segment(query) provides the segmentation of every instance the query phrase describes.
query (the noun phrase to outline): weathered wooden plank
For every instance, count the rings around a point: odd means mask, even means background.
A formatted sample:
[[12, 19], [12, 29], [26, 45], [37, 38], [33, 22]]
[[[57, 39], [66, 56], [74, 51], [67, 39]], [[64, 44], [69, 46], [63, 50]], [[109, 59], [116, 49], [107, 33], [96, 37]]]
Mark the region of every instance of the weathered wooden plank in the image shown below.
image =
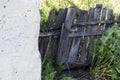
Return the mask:
[[[100, 17], [102, 6], [101, 4], [97, 4], [95, 9], [94, 16], [94, 21], [100, 21]], [[92, 33], [94, 33], [94, 31], [98, 30], [98, 24], [97, 26], [93, 26], [92, 29]]]
[[[113, 11], [112, 9], [108, 9], [107, 18], [107, 20], [114, 20]], [[110, 24], [106, 24], [106, 30], [111, 27], [112, 27], [114, 23], [108, 23]]]
[[61, 51], [62, 46], [63, 46], [65, 45], [61, 43], [63, 42], [62, 39], [63, 38], [64, 39], [65, 38], [67, 37], [62, 38], [64, 37], [62, 36], [64, 36], [63, 33], [65, 34], [64, 31], [64, 27], [65, 27], [63, 22], [62, 27], [60, 36], [59, 40], [60, 38], [58, 46], [58, 50], [56, 58], [57, 65], [60, 61], [61, 63], [61, 61], [63, 54]]
[[[120, 13], [117, 19], [117, 21], [120, 21]], [[118, 25], [120, 25], [120, 22], [117, 22]]]
[[[82, 26], [80, 27], [85, 26], [92, 26], [100, 24], [102, 25], [107, 24], [114, 24], [116, 21], [116, 23], [120, 23], [120, 18], [117, 20], [106, 20], [98, 21], [84, 22], [79, 23], [73, 26], [74, 27], [74, 26], [77, 27], [75, 26], [79, 27]], [[95, 35], [93, 36], [100, 35], [104, 32], [103, 29], [101, 29], [97, 31], [94, 31], [96, 32], [92, 34], [88, 34], [83, 32], [79, 32], [79, 30], [75, 28], [73, 29], [74, 28], [71, 29], [70, 30], [71, 33], [75, 32], [75, 34], [70, 34], [69, 36], [72, 37], [78, 37], [84, 35], [84, 36], [88, 36]], [[41, 32], [39, 36], [40, 37], [45, 37], [52, 36], [56, 36], [57, 39], [60, 34], [60, 30], [56, 30], [52, 29], [53, 30], [49, 29], [52, 31], [48, 32]], [[99, 33], [99, 31], [100, 31], [100, 32]], [[95, 34], [96, 33], [98, 34]]]
[[[52, 35], [53, 37], [53, 33], [55, 37], [57, 34], [59, 37], [60, 31], [56, 30], [56, 31], [49, 32], [45, 33], [45, 32], [41, 34], [40, 35], [41, 40], [38, 42], [43, 43], [47, 43], [45, 44], [41, 44], [40, 48], [39, 46], [40, 50], [40, 51], [42, 55], [43, 58], [44, 56], [54, 58], [57, 52], [57, 47], [58, 49], [57, 45], [58, 47], [58, 36], [57, 39], [53, 39]], [[57, 19], [55, 20], [54, 21], [55, 17], [55, 11], [53, 10], [50, 12], [47, 23], [46, 24], [46, 31], [50, 31], [49, 30], [51, 31], [52, 28], [57, 28], [59, 24], [59, 28], [64, 21], [64, 19], [66, 12], [66, 10], [64, 9], [60, 9], [58, 13]]]
[[[69, 63], [75, 63], [77, 61], [77, 55], [79, 50], [79, 47], [80, 47], [80, 41], [81, 41], [81, 37], [76, 37], [76, 38], [74, 38], [72, 43], [71, 50], [70, 50], [69, 58], [68, 58], [68, 61]], [[77, 23], [83, 22], [87, 20], [87, 14], [88, 12], [83, 10], [80, 10], [78, 18]], [[85, 32], [82, 30], [82, 28], [79, 28], [79, 31]], [[71, 35], [75, 36], [75, 34], [71, 33]], [[70, 34], [69, 34], [70, 35]], [[70, 36], [69, 36], [70, 37]]]
[[67, 9], [60, 9], [58, 13], [58, 14], [54, 27], [53, 25], [53, 29], [61, 29], [62, 24], [65, 20], [67, 11]]
[[[120, 19], [116, 20], [108, 20], [96, 21], [83, 22], [71, 25], [73, 26], [71, 27], [78, 27], [85, 26], [89, 26], [90, 24], [90, 26], [94, 25], [92, 26], [99, 24], [111, 24], [116, 23], [114, 22], [120, 23]], [[59, 30], [61, 28], [51, 28], [47, 31], [55, 30]]]
[[42, 61], [44, 59], [46, 48], [48, 44], [48, 38], [50, 37], [40, 38], [39, 36], [39, 42], [38, 47], [39, 45], [39, 52], [40, 50]]
[[[39, 49], [41, 53], [42, 59], [43, 59], [46, 54], [47, 56], [48, 49], [47, 49], [49, 45], [48, 45], [50, 40], [49, 37], [45, 37], [43, 38], [39, 38], [39, 42], [40, 46], [39, 44]], [[49, 14], [48, 19], [46, 25], [46, 30], [48, 30], [53, 24], [52, 23], [55, 16], [55, 11], [53, 9]]]
[[88, 37], [91, 36], [95, 36], [100, 35], [101, 36], [102, 35], [104, 31], [100, 30], [102, 31], [95, 31], [95, 33], [82, 32], [79, 32], [79, 31], [73, 34], [71, 33], [70, 32], [69, 37], [80, 37], [84, 36]]
[[117, 19], [118, 20], [120, 20], [120, 13]]
[[[101, 13], [102, 17], [101, 15], [101, 21], [105, 21], [107, 10], [107, 8], [103, 8], [102, 11], [102, 15]], [[105, 29], [105, 24], [100, 24], [99, 30], [97, 31], [104, 31]]]
[[53, 10], [51, 10], [49, 14], [48, 19], [46, 25], [46, 30], [50, 29], [52, 25], [53, 27], [53, 24], [52, 24], [55, 17], [55, 11]]
[[[106, 17], [107, 10], [108, 9], [104, 8], [103, 7], [101, 17], [101, 21], [104, 21]], [[98, 28], [98, 33], [101, 32], [103, 32], [104, 34], [105, 30], [105, 24], [99, 24], [100, 26]], [[98, 43], [100, 43], [100, 41], [101, 35], [97, 35], [98, 39]]]
[[69, 8], [67, 12], [67, 13], [65, 21], [65, 28], [68, 30], [70, 30], [71, 26], [72, 28], [73, 19], [76, 13], [76, 9], [74, 8]]
[[[85, 39], [84, 42], [82, 51], [81, 56], [80, 63], [82, 64], [86, 64], [87, 56], [89, 54], [87, 50], [87, 46], [89, 38], [89, 37], [86, 36], [84, 39]], [[95, 9], [93, 8], [91, 8], [89, 12], [88, 19], [88, 21], [92, 21], [93, 19], [94, 14], [93, 16]], [[91, 26], [87, 26], [85, 33], [88, 34], [92, 33], [91, 32], [91, 28], [92, 30]]]
[[79, 45], [80, 47], [79, 43], [80, 45], [80, 40], [82, 40], [78, 37], [74, 39], [73, 38], [72, 46], [70, 50], [70, 53], [68, 59], [68, 63], [71, 63], [76, 62], [77, 56], [78, 50], [79, 52]]
[[103, 8], [102, 11], [101, 21], [105, 21], [107, 10], [107, 8]]
[[[55, 11], [53, 10], [51, 11], [50, 11], [46, 25], [46, 30], [50, 29], [53, 25], [53, 23], [55, 16]], [[51, 36], [48, 36], [50, 37], [46, 37], [45, 40], [44, 38], [42, 42], [44, 43], [48, 43], [47, 44], [43, 44], [43, 46], [45, 49], [44, 53], [43, 51], [44, 56], [43, 57], [47, 56], [45, 57], [47, 57], [49, 51], [51, 40]]]
[[52, 37], [51, 39], [50, 46], [48, 50], [48, 52], [47, 57], [52, 58], [54, 60], [55, 60], [58, 48], [58, 38], [54, 38]]
[[[39, 37], [42, 37], [40, 38], [45, 37], [54, 36], [59, 36], [60, 34], [60, 30], [57, 30], [49, 32], [44, 32], [40, 33]], [[58, 38], [59, 37], [57, 37], [57, 38]]]
[[72, 25], [74, 26], [72, 27], [77, 26], [79, 27], [84, 26], [90, 25], [93, 26], [91, 25], [103, 24], [107, 23], [108, 24], [118, 22], [120, 22], [120, 20], [104, 20], [100, 21], [95, 21], [83, 22]]
[[[82, 45], [83, 43], [81, 55], [79, 56], [81, 56], [80, 59], [80, 63], [83, 64], [85, 63], [86, 55], [87, 55], [86, 52], [87, 51], [86, 48], [87, 41], [87, 37], [83, 35], [84, 36], [83, 41]], [[88, 11], [87, 11], [83, 14], [85, 15], [80, 15], [83, 16], [84, 23], [85, 22], [87, 22], [88, 18]], [[90, 27], [85, 28], [87, 27], [85, 25], [83, 31], [84, 32], [86, 32], [87, 29], [88, 28]]]
[[69, 55], [69, 49], [70, 45], [69, 42], [69, 38], [68, 33], [69, 35], [69, 29], [70, 29], [72, 25], [73, 19], [76, 13], [76, 9], [74, 8], [68, 8], [66, 17], [65, 22], [65, 23], [62, 28], [61, 33], [59, 44], [59, 46], [57, 56], [57, 63], [62, 62], [66, 63], [67, 59]]
[[76, 63], [78, 62], [75, 62], [71, 63], [65, 64], [65, 66], [69, 65], [69, 68], [72, 69], [79, 69], [85, 67], [83, 68], [88, 67], [88, 64], [84, 63], [86, 64]]
[[[102, 6], [101, 4], [97, 4], [95, 10], [94, 8], [94, 12], [90, 19], [90, 20], [95, 21], [100, 21], [100, 17]], [[87, 59], [86, 63], [89, 64], [90, 64], [91, 59], [91, 55], [94, 41], [94, 36], [90, 36], [92, 37], [89, 37], [89, 44], [87, 54]], [[93, 25], [95, 26], [91, 26], [91, 29], [90, 33], [98, 34], [96, 33], [98, 32], [96, 32], [98, 28], [99, 25]]]
[[[88, 17], [88, 21], [92, 21], [93, 19], [95, 8], [91, 8], [89, 11]], [[86, 50], [86, 52], [85, 52], [82, 51], [81, 59], [82, 61], [83, 62], [79, 63], [84, 65], [86, 61], [86, 59], [87, 55], [85, 54], [89, 54], [87, 52], [89, 50]], [[85, 26], [87, 27], [87, 31], [84, 33], [89, 34], [90, 34], [91, 28], [90, 24], [89, 26]], [[82, 56], [83, 54], [84, 56], [83, 58]], [[86, 46], [85, 43], [84, 46]], [[84, 64], [83, 64], [83, 63], [84, 63]]]
[[94, 21], [97, 20], [95, 21], [100, 21], [100, 17], [102, 6], [102, 4], [96, 4], [94, 15]]
[[[58, 35], [58, 38], [53, 38], [53, 36], [50, 36], [50, 42], [47, 54], [47, 56], [53, 59], [54, 60], [55, 60], [58, 48], [59, 37]], [[58, 13], [56, 21], [54, 22], [55, 24], [54, 25], [50, 27], [50, 29], [53, 28], [61, 28], [62, 27], [62, 23], [65, 21], [66, 9], [60, 9]], [[56, 34], [61, 33], [57, 31], [59, 30], [55, 30], [53, 34], [54, 34]], [[54, 35], [54, 36], [55, 36], [56, 35]]]
[[[76, 32], [74, 34], [72, 33], [69, 34], [69, 37], [77, 37], [86, 36], [90, 36], [95, 35], [93, 36], [100, 35], [104, 32], [102, 31], [95, 31], [95, 33], [88, 34], [90, 33], [86, 32], [82, 32], [74, 30], [75, 31], [70, 31], [72, 32]], [[45, 37], [53, 36], [53, 38], [58, 38], [60, 34], [60, 30], [55, 30], [57, 31], [45, 32], [41, 32], [39, 36], [40, 38]]]
[[113, 9], [108, 9], [107, 20], [114, 20], [113, 11]]

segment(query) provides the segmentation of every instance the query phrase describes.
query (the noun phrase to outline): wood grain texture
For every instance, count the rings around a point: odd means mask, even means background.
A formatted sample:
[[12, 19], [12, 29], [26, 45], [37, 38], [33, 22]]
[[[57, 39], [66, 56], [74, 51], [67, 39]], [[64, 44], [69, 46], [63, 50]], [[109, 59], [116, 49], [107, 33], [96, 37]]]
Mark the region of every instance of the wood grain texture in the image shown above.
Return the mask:
[[[89, 17], [89, 21], [100, 21], [101, 9], [102, 9], [102, 5], [101, 4], [97, 4], [95, 8], [93, 8], [94, 13], [92, 12], [92, 10], [89, 11], [90, 13], [89, 15], [93, 15], [91, 17]], [[93, 44], [94, 44], [94, 39], [95, 39], [95, 36], [91, 36], [89, 37], [89, 46], [88, 46], [88, 51], [87, 51], [87, 59], [86, 62], [89, 65], [91, 61], [91, 56], [92, 56], [92, 48], [94, 47]], [[98, 34], [97, 31], [98, 30], [99, 24], [93, 26], [92, 25], [90, 30], [90, 34], [94, 33], [94, 34]], [[92, 13], [92, 14], [91, 13]]]
[[[45, 55], [47, 55], [48, 49], [49, 44], [48, 46], [49, 42], [50, 44], [49, 40], [50, 42], [49, 36], [43, 38], [41, 37], [39, 37], [39, 49], [41, 53], [42, 60], [43, 60]], [[55, 16], [55, 11], [53, 9], [49, 14], [48, 19], [46, 23], [46, 30], [50, 29], [50, 28], [53, 24], [52, 25], [53, 21], [53, 20]]]
[[[69, 53], [68, 61], [69, 63], [75, 63], [77, 61], [77, 55], [80, 47], [81, 37], [76, 37], [73, 39], [72, 46], [71, 46], [70, 53]], [[80, 10], [79, 15], [77, 20], [77, 23], [84, 22], [85, 21], [86, 22], [87, 19], [87, 14], [88, 12], [83, 10]], [[82, 27], [78, 28], [80, 32], [81, 31], [81, 32], [85, 32], [83, 31]], [[74, 34], [72, 32], [71, 35], [75, 36], [76, 33], [74, 32]], [[69, 36], [69, 37], [71, 37]], [[69, 34], [70, 35], [70, 34]], [[82, 36], [83, 36], [83, 35]]]
[[70, 29], [72, 25], [73, 19], [76, 13], [76, 9], [74, 8], [68, 8], [66, 17], [65, 22], [65, 23], [62, 28], [60, 38], [58, 51], [57, 56], [57, 62], [59, 63], [60, 62], [64, 62], [65, 63], [66, 62], [69, 55], [69, 46], [70, 48], [69, 39], [68, 33], [69, 35], [69, 29]]
[[[56, 58], [56, 57], [58, 49], [59, 37], [60, 36], [59, 34], [57, 38], [54, 38], [55, 35], [53, 36], [52, 34], [50, 38], [51, 40], [50, 39], [49, 49], [48, 50], [47, 57], [52, 58], [54, 61]], [[59, 32], [58, 30], [55, 30], [54, 34], [55, 34], [61, 33], [60, 32], [62, 25], [62, 24], [65, 20], [66, 13], [66, 9], [60, 9], [58, 12], [58, 14], [53, 26], [52, 25], [50, 29], [55, 29], [59, 28]], [[51, 38], [51, 37], [52, 37], [53, 38]]]
[[[113, 11], [112, 9], [108, 9], [107, 16], [107, 20], [114, 20]], [[113, 26], [114, 23], [109, 23], [107, 24], [106, 25], [106, 30]]]

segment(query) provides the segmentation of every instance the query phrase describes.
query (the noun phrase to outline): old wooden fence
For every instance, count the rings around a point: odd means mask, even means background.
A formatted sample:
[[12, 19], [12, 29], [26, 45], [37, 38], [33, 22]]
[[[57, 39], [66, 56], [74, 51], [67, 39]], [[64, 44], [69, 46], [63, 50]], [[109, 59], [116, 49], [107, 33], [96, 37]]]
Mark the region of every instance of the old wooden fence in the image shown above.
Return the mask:
[[89, 66], [91, 59], [91, 51], [93, 46], [93, 42], [96, 37], [98, 40], [99, 41], [103, 33], [115, 23], [119, 23], [120, 21], [120, 16], [119, 18], [115, 20], [113, 14], [113, 10], [111, 9], [103, 8], [101, 4], [97, 4], [95, 8], [90, 8], [88, 11], [84, 10], [79, 10], [75, 7], [65, 8], [67, 9], [61, 9], [57, 12], [56, 12], [53, 10], [50, 12], [46, 26], [45, 32], [41, 32], [40, 34], [39, 41], [39, 49], [43, 58], [46, 56], [54, 59], [56, 64], [60, 62], [64, 62], [64, 66], [65, 70], [67, 68], [82, 67]]

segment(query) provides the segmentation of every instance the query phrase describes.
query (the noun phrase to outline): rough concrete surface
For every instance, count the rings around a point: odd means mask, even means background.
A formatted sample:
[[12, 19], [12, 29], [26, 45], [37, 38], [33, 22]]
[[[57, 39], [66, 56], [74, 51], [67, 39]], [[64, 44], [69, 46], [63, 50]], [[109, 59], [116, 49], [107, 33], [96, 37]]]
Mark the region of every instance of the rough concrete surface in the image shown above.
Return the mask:
[[40, 19], [38, 5], [38, 1], [36, 0], [0, 0], [0, 80], [41, 80], [41, 65], [40, 54], [38, 51], [38, 44], [39, 26]]

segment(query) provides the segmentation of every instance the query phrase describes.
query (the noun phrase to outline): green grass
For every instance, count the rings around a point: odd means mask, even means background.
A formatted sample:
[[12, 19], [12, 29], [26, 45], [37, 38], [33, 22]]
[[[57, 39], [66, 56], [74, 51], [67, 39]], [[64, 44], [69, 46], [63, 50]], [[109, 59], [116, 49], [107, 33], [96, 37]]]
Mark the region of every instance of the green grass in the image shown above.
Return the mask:
[[117, 27], [119, 26], [115, 24], [115, 25], [111, 28], [102, 36], [101, 41], [99, 44], [96, 38], [92, 54], [92, 60], [90, 70], [91, 75], [97, 79], [98, 80], [120, 80], [120, 27]]
[[[59, 63], [59, 65], [57, 69], [55, 70], [54, 66], [52, 65], [54, 65], [54, 61], [52, 59], [44, 58], [43, 62], [42, 63], [42, 80], [56, 80], [56, 75], [61, 73], [63, 69], [62, 63]], [[62, 76], [61, 75], [60, 80], [76, 80], [70, 77]], [[58, 77], [59, 77], [59, 76], [58, 75]]]

